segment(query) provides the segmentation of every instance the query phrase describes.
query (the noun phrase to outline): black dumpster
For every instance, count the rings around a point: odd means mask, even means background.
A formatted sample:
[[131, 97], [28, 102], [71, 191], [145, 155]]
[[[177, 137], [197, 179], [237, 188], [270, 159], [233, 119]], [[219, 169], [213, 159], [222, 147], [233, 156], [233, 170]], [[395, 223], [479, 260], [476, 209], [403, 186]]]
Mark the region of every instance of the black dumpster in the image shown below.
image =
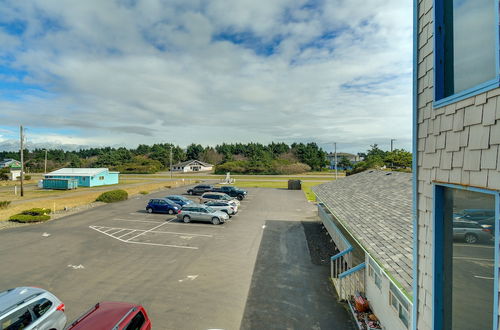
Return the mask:
[[301, 180], [288, 180], [288, 190], [301, 190]]

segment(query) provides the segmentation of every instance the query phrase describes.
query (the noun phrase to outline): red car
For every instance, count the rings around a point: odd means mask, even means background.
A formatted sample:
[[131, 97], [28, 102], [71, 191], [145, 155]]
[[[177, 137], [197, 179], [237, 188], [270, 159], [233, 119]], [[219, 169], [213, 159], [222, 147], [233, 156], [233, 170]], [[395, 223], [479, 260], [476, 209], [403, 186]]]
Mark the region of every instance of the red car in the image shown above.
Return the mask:
[[121, 302], [101, 302], [98, 303], [72, 323], [66, 330], [81, 330], [85, 329], [100, 330], [151, 330], [151, 323], [145, 310], [141, 305]]

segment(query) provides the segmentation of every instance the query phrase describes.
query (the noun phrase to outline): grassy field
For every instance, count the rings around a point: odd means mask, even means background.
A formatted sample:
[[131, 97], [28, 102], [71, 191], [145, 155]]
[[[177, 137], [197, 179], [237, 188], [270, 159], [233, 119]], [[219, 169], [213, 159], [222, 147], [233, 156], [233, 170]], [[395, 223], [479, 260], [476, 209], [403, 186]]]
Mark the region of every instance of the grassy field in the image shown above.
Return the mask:
[[117, 189], [122, 189], [128, 192], [129, 196], [138, 194], [142, 192], [151, 192], [161, 189], [180, 186], [190, 184], [195, 182], [184, 180], [165, 182], [154, 182], [148, 181], [145, 183], [123, 184], [107, 186], [104, 190], [101, 186], [99, 190], [91, 188], [78, 188], [77, 190], [65, 191], [54, 191], [36, 190], [28, 192], [21, 201], [21, 197], [17, 196], [17, 200], [0, 197], [0, 200], [13, 200], [13, 202], [7, 209], [0, 209], [0, 221], [7, 220], [10, 216], [18, 213], [26, 209], [43, 207], [58, 210], [66, 208], [70, 208], [87, 204], [94, 202], [99, 195], [106, 191]]

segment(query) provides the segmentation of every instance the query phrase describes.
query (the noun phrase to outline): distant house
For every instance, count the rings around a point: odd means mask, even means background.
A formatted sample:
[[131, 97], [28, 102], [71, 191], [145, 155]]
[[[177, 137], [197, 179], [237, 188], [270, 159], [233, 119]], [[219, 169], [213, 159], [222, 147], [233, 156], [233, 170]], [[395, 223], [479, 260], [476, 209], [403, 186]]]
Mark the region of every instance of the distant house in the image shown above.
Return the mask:
[[14, 159], [5, 159], [2, 161], [0, 161], [0, 169], [5, 168], [10, 168], [10, 171], [9, 176], [10, 180], [17, 180], [21, 175], [21, 162]]
[[190, 172], [207, 171], [211, 171], [213, 167], [213, 165], [197, 160], [191, 160], [179, 163], [172, 166], [172, 170], [174, 171], [183, 172]]
[[[49, 180], [54, 181], [54, 179], [70, 179], [77, 180], [78, 186], [87, 187], [100, 186], [104, 185], [119, 184], [119, 172], [113, 172], [106, 168], [63, 168], [58, 170], [48, 173], [44, 175], [44, 180]], [[44, 184], [44, 188], [51, 188], [50, 185], [48, 186]]]
[[[360, 156], [354, 154], [341, 152], [337, 152], [337, 164], [344, 157], [346, 157], [353, 165], [363, 160]], [[327, 159], [329, 163], [329, 168], [331, 169], [335, 169], [335, 153], [331, 153], [327, 154]], [[341, 168], [339, 165], [339, 169], [344, 169], [346, 168]]]
[[8, 168], [6, 167], [15, 168], [21, 168], [21, 162], [14, 159], [5, 159], [1, 161], [0, 162], [0, 168]]
[[370, 170], [317, 186], [312, 188], [317, 198], [319, 215], [337, 248], [336, 254], [331, 257], [331, 279], [341, 300], [350, 301], [352, 296], [359, 292], [367, 299], [372, 310], [385, 329], [398, 330], [409, 329], [412, 321], [412, 289], [413, 283], [412, 262], [413, 258], [412, 199], [412, 173], [407, 173]]

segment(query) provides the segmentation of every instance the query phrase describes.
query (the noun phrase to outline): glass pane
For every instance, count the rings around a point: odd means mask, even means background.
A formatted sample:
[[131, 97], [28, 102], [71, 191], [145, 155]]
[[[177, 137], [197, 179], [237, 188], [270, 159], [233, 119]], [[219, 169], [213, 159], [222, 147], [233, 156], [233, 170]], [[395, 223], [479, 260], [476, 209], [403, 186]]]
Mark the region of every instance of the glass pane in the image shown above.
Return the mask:
[[445, 44], [445, 85], [445, 96], [457, 93], [493, 79], [496, 77], [496, 34], [494, 1], [490, 0], [447, 0], [445, 6], [445, 27], [445, 33], [447, 37]]
[[47, 299], [43, 298], [43, 299], [37, 301], [29, 306], [33, 312], [37, 319], [38, 318], [39, 318], [47, 312], [50, 308], [52, 306], [52, 302]]
[[497, 221], [493, 221], [491, 226], [481, 225], [485, 215], [495, 211], [495, 199], [493, 195], [450, 188], [445, 188], [444, 193], [443, 223], [444, 283], [443, 291], [444, 297], [443, 304], [445, 329], [463, 330], [470, 329], [491, 329], [493, 322], [494, 275], [494, 229]]

